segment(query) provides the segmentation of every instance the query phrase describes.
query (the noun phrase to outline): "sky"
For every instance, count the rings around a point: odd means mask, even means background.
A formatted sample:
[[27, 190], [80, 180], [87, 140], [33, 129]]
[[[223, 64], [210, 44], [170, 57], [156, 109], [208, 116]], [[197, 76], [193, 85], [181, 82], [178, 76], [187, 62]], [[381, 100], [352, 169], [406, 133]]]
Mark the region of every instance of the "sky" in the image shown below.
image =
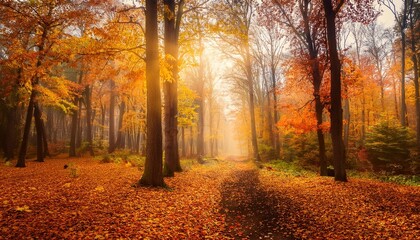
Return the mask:
[[[393, 27], [395, 23], [395, 18], [392, 12], [385, 6], [381, 6], [377, 5], [378, 9], [382, 10], [382, 12], [380, 16], [378, 18], [378, 22], [382, 25], [386, 27]], [[402, 5], [402, 0], [394, 0], [394, 3], [399, 11]]]

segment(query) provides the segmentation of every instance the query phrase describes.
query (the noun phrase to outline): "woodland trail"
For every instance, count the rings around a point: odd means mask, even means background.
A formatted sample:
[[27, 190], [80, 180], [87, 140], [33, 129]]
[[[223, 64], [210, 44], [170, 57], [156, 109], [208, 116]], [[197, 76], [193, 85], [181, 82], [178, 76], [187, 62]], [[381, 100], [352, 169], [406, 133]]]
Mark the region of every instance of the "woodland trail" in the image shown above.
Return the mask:
[[377, 239], [419, 239], [420, 229], [418, 224], [420, 219], [420, 188], [386, 183], [365, 179], [351, 179], [346, 183], [335, 182], [332, 178], [322, 177], [294, 176], [282, 171], [266, 168], [262, 170], [257, 168], [250, 162], [231, 161], [233, 170], [221, 185], [221, 212], [225, 217], [226, 226], [224, 235], [235, 239]]
[[246, 167], [233, 172], [231, 179], [222, 184], [221, 192], [222, 198], [221, 202], [222, 212], [226, 217], [227, 230], [226, 235], [237, 239], [245, 237], [252, 239], [294, 239], [291, 235], [284, 231], [284, 226], [293, 212], [298, 210], [290, 199], [286, 198], [280, 198], [274, 195], [272, 191], [267, 191], [261, 184], [258, 177], [259, 170]]

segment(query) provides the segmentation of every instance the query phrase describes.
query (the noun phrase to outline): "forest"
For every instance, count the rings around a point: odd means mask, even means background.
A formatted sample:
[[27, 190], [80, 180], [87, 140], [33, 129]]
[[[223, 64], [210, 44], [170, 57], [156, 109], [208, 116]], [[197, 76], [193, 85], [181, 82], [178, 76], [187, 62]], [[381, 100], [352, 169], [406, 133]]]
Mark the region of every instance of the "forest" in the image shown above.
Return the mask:
[[0, 239], [352, 239], [413, 239], [420, 235], [420, 88], [419, 83], [420, 35], [420, 3], [416, 0], [87, 0], [0, 0], [0, 176]]

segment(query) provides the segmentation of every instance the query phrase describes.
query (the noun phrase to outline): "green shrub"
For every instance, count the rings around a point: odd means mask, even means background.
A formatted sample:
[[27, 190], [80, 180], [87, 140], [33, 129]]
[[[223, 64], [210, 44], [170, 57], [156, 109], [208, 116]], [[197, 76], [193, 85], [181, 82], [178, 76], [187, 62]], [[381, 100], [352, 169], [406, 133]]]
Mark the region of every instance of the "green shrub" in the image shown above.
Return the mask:
[[403, 173], [409, 170], [410, 147], [413, 146], [414, 141], [413, 137], [408, 128], [401, 126], [395, 121], [383, 120], [372, 127], [366, 135], [366, 142], [365, 146], [368, 152], [369, 160], [372, 164], [375, 171], [384, 171], [392, 173]]
[[67, 168], [69, 172], [70, 177], [75, 178], [77, 178], [79, 175], [79, 169], [77, 165], [74, 163], [72, 162], [68, 164], [68, 168]]
[[307, 177], [312, 176], [316, 176], [317, 172], [307, 168], [303, 168], [300, 164], [297, 164], [292, 162], [288, 162], [280, 160], [276, 160], [278, 161], [273, 161], [268, 164], [263, 164], [276, 170], [281, 172], [283, 174], [290, 176], [294, 176], [298, 177], [303, 176]]
[[265, 161], [274, 160], [276, 157], [275, 148], [274, 150], [272, 146], [262, 143], [259, 143], [258, 146], [259, 154], [262, 160]]
[[[283, 159], [288, 162], [294, 162], [299, 165], [305, 167], [310, 167], [319, 166], [319, 148], [317, 136], [316, 131], [311, 133], [301, 134], [296, 134], [290, 133], [284, 136], [283, 153]], [[330, 140], [325, 135], [326, 158], [329, 164], [331, 164], [332, 155], [331, 144]]]
[[130, 165], [134, 167], [144, 167], [145, 157], [133, 154], [130, 154], [129, 151], [121, 150], [123, 151], [117, 151], [113, 153], [109, 154], [103, 154], [105, 155], [95, 157], [95, 160], [99, 161], [99, 163], [108, 163], [125, 164]]
[[95, 157], [95, 158], [99, 160], [100, 163], [109, 163], [113, 162], [113, 157], [109, 154], [104, 154], [106, 155]]

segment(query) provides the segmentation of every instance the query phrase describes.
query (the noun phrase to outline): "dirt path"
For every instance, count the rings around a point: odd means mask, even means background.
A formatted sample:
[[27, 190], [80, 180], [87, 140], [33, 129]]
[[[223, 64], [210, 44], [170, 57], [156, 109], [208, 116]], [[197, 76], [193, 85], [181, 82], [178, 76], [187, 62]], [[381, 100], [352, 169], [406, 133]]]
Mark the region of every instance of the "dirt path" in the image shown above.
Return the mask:
[[283, 172], [274, 170], [268, 171], [258, 169], [250, 163], [231, 159], [232, 170], [229, 175], [221, 185], [221, 209], [220, 213], [224, 215], [226, 227], [222, 235], [236, 239], [378, 239], [418, 239], [420, 231], [418, 224], [419, 216], [420, 192], [418, 187], [404, 186], [363, 179], [351, 179], [346, 183], [334, 182], [331, 178], [298, 176], [291, 176]]
[[291, 216], [300, 209], [296, 208], [292, 201], [286, 197], [276, 196], [274, 193], [267, 190], [261, 184], [258, 177], [259, 171], [243, 163], [235, 163], [238, 170], [233, 171], [232, 175], [229, 180], [222, 184], [221, 194], [222, 198], [221, 204], [222, 208], [221, 212], [226, 216], [227, 229], [225, 234], [236, 239], [293, 239], [291, 232], [286, 230], [286, 223]]

